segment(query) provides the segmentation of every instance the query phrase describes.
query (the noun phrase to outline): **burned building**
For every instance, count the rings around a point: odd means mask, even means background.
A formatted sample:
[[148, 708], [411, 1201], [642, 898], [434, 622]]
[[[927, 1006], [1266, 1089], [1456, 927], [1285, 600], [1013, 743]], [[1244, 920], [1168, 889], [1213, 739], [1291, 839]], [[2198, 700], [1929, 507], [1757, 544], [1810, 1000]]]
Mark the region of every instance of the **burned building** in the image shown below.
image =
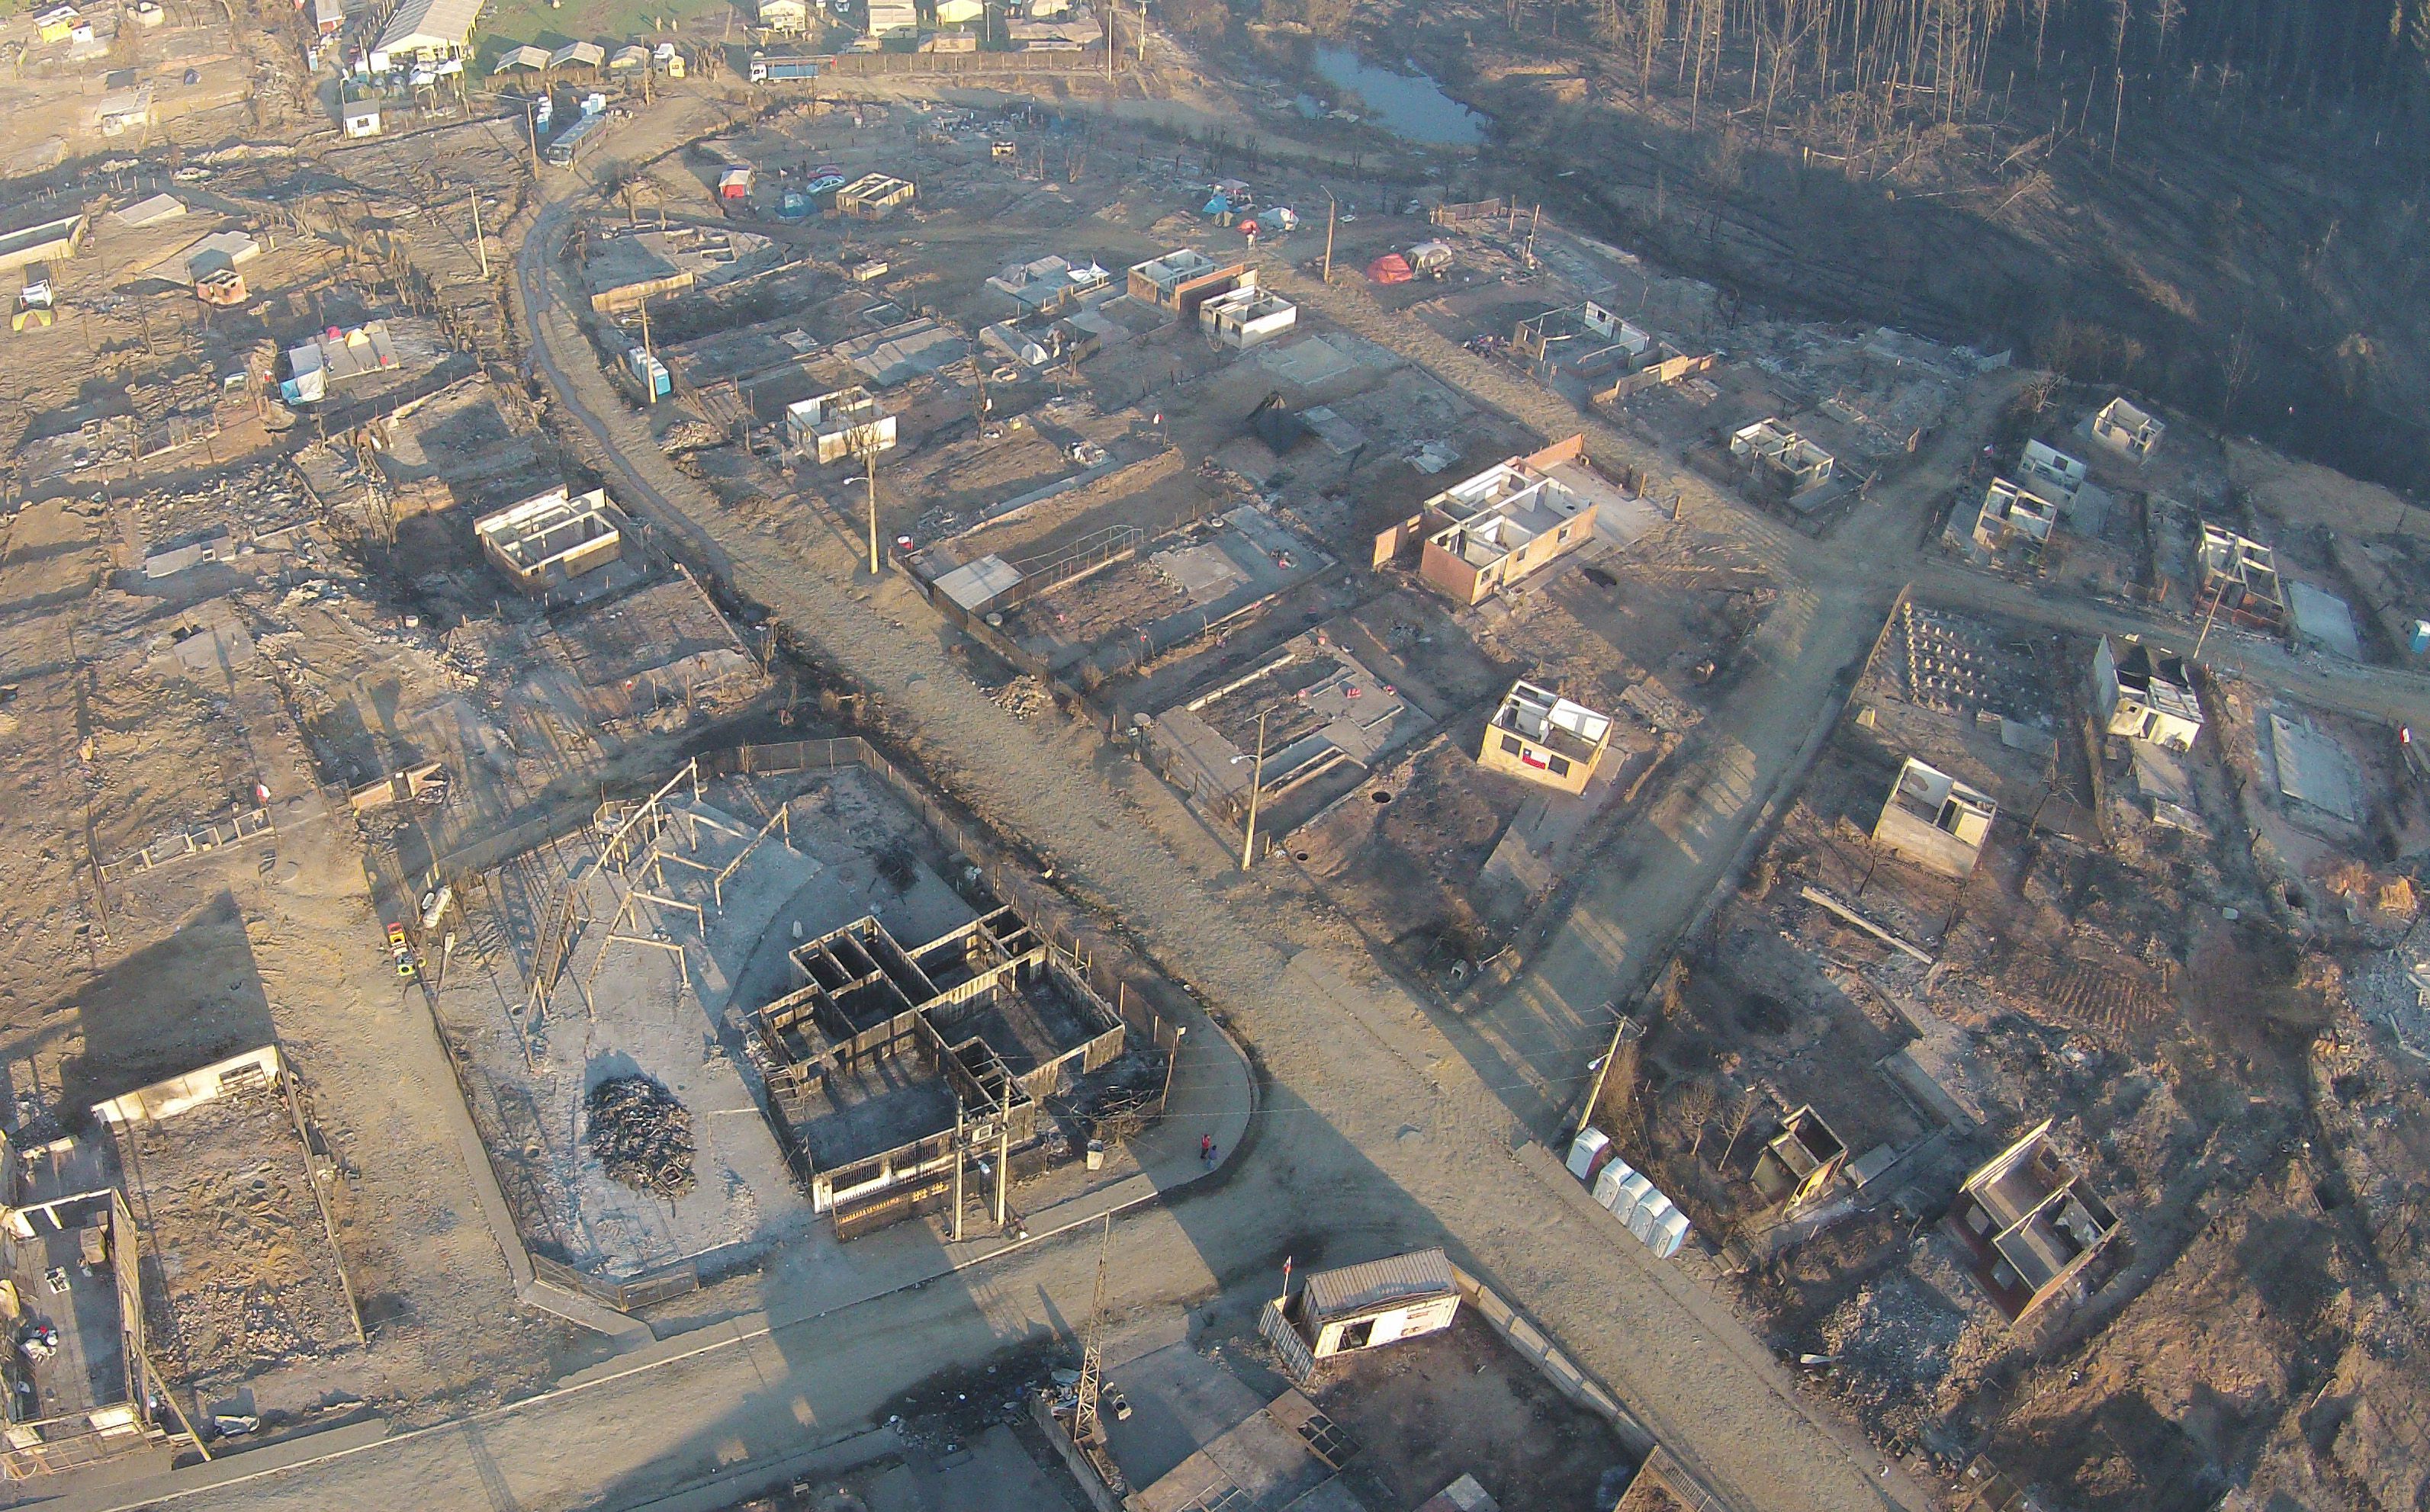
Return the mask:
[[2204, 717], [2184, 659], [2171, 655], [2155, 655], [2139, 640], [2128, 640], [2123, 656], [2117, 655], [2105, 636], [2096, 644], [2091, 670], [2091, 692], [2095, 713], [2105, 733], [2148, 741], [2181, 753], [2189, 749], [2204, 724]]
[[898, 417], [886, 412], [865, 386], [856, 386], [796, 402], [786, 408], [785, 424], [787, 442], [824, 466], [848, 457], [872, 456], [896, 446]]
[[1847, 1147], [1810, 1105], [1799, 1107], [1785, 1118], [1781, 1132], [1766, 1145], [1754, 1171], [1753, 1182], [1767, 1200], [1793, 1208], [1814, 1201], [1830, 1189], [1847, 1160]]
[[1585, 791], [1610, 743], [1614, 725], [1609, 716], [1559, 696], [1549, 690], [1523, 680], [1514, 685], [1490, 723], [1477, 759], [1487, 769], [1573, 794]]
[[1074, 1079], [1107, 1065], [1124, 1051], [1125, 1026], [1071, 956], [1046, 941], [1008, 906], [996, 906], [938, 939], [907, 948], [872, 916], [804, 943], [791, 953], [798, 988], [754, 1012], [749, 1032], [764, 1076], [770, 1122], [809, 1183], [814, 1210], [831, 1214], [840, 1236], [849, 1238], [920, 1209], [978, 1179], [972, 1161], [984, 1160], [993, 1180], [996, 1219], [1004, 1220], [1008, 1161], [1040, 1138], [1040, 1105]]
[[1372, 564], [1380, 567], [1404, 557], [1412, 544], [1418, 546], [1417, 574], [1427, 584], [1462, 606], [1474, 605], [1594, 540], [1599, 502], [1610, 490], [1585, 463], [1582, 434], [1526, 457], [1509, 458], [1426, 500], [1420, 513], [1379, 534]]
[[2122, 457], [2138, 463], [2147, 460], [2165, 432], [2166, 424], [2138, 408], [2122, 396], [2111, 400], [2087, 423], [2091, 439]]
[[1911, 756], [1905, 763], [1887, 798], [1872, 835], [1875, 841], [1918, 865], [1951, 877], [1965, 877], [1975, 869], [1998, 809], [1989, 795]]
[[2208, 523], [2203, 523], [2197, 554], [2198, 606], [2205, 616], [2223, 615], [2235, 623], [2273, 630], [2282, 627], [2288, 615], [2285, 590], [2271, 548]]
[[2050, 1141], [2051, 1121], [2045, 1120], [1969, 1177], [1945, 1221], [1945, 1228], [1972, 1259], [1972, 1271], [2004, 1315], [2016, 1323], [2055, 1303], [2072, 1306], [2098, 1288], [2086, 1277], [2122, 1229], [2119, 1221]]
[[624, 522], [601, 489], [572, 496], [562, 485], [478, 519], [474, 527], [483, 552], [492, 565], [524, 592], [539, 596], [574, 577], [606, 566], [621, 556]]
[[1833, 455], [1775, 418], [1754, 423], [1731, 434], [1729, 453], [1751, 476], [1758, 490], [1784, 500], [1792, 499], [1828, 482], [1835, 474], [1836, 461]]
[[1546, 371], [1563, 369], [1589, 377], [1628, 371], [1652, 348], [1652, 338], [1602, 305], [1590, 300], [1519, 322], [1513, 331], [1512, 353]]
[[1985, 551], [1997, 552], [2012, 544], [2037, 546], [2046, 543], [2055, 531], [2062, 506], [2004, 476], [1994, 476], [1986, 491], [1971, 535], [1974, 543]]
[[7, 1425], [0, 1429], [0, 1466], [12, 1480], [81, 1467], [162, 1440], [143, 1374], [146, 1320], [141, 1293], [139, 1247], [132, 1217], [103, 1159], [101, 1145], [62, 1138], [28, 1148], [0, 1138], [0, 1266], [10, 1292], [9, 1347], [0, 1361], [0, 1381], [8, 1388]]
[[916, 185], [910, 181], [879, 172], [872, 172], [837, 190], [834, 207], [838, 214], [847, 218], [872, 220], [885, 219], [913, 201], [917, 193]]
[[1203, 302], [1240, 287], [1251, 274], [1247, 263], [1219, 261], [1190, 248], [1179, 248], [1161, 257], [1132, 265], [1127, 271], [1126, 291], [1132, 298], [1186, 320], [1194, 317]]
[[1240, 351], [1274, 338], [1296, 324], [1298, 307], [1290, 301], [1251, 282], [1201, 303], [1198, 313], [1202, 333], [1220, 345]]

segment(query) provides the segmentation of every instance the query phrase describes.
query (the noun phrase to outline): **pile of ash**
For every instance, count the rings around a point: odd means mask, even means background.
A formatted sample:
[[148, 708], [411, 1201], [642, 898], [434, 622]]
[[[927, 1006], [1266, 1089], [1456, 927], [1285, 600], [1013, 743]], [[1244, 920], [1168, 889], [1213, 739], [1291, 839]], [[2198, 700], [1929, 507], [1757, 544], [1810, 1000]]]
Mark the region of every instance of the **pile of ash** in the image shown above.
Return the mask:
[[589, 1147], [611, 1177], [636, 1189], [672, 1198], [689, 1193], [694, 1184], [692, 1131], [690, 1112], [656, 1079], [641, 1073], [610, 1077], [593, 1086], [586, 1099]]

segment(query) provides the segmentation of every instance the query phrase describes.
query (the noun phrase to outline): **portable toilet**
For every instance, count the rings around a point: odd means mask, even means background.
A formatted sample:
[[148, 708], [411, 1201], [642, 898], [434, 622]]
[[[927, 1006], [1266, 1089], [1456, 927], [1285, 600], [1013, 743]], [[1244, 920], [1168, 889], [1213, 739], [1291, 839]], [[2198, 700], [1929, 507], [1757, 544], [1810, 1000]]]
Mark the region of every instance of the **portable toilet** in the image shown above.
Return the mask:
[[1591, 1195], [1598, 1205], [1610, 1209], [1623, 1184], [1638, 1174], [1628, 1163], [1615, 1156], [1605, 1165], [1591, 1187]]
[[1691, 1225], [1686, 1214], [1673, 1207], [1654, 1225], [1647, 1240], [1648, 1247], [1657, 1259], [1668, 1259], [1676, 1254], [1683, 1244]]
[[1583, 1182], [1591, 1184], [1602, 1162], [1607, 1158], [1610, 1142], [1607, 1137], [1599, 1130], [1589, 1126], [1580, 1130], [1574, 1138], [1568, 1155], [1566, 1165], [1569, 1171]]
[[2430, 620], [2416, 620], [2411, 625], [2408, 638], [2408, 649], [2416, 655], [2430, 652]]
[[1636, 1210], [1627, 1219], [1629, 1230], [1639, 1241], [1651, 1244], [1654, 1227], [1674, 1209], [1669, 1199], [1657, 1190], [1647, 1192]]
[[1647, 1202], [1660, 1197], [1650, 1179], [1640, 1172], [1633, 1174], [1623, 1182], [1607, 1205], [1615, 1217], [1625, 1226], [1633, 1224], [1636, 1215]]

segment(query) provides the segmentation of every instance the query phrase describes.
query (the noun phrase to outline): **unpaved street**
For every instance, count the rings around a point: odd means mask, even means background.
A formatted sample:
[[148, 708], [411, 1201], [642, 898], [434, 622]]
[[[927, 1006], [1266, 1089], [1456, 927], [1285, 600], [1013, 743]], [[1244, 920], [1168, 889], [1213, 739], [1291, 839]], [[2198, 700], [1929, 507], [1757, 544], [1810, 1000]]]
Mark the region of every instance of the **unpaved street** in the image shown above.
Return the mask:
[[[738, 519], [675, 469], [600, 371], [554, 283], [554, 247], [570, 218], [562, 202], [543, 209], [518, 256], [515, 280], [534, 364], [621, 497], [880, 701], [885, 722], [957, 795], [1055, 864], [1057, 875], [1230, 1020], [1268, 1076], [1259, 1125], [1224, 1181], [1119, 1226], [1116, 1304], [1124, 1309], [1186, 1300], [1262, 1274], [1288, 1253], [1302, 1266], [1437, 1241], [1523, 1304], [1672, 1451], [1747, 1506], [1849, 1509], [1923, 1504], [1921, 1491], [1806, 1397], [1686, 1268], [1651, 1261], [1528, 1143], [1556, 1143], [1609, 1017], [1714, 891], [1840, 704], [1840, 674], [1861, 656], [1906, 575], [1927, 572], [1942, 591], [2008, 606], [2005, 586], [1921, 565], [1911, 544], [1943, 496], [1923, 482], [1885, 487], [1823, 544], [1789, 534], [1693, 486], [1688, 507], [1722, 511], [1785, 585], [1782, 600], [1751, 647], [1751, 668], [1684, 755], [1679, 776], [1609, 841], [1509, 989], [1464, 1018], [1438, 1009], [1394, 982], [1332, 910], [1285, 867], [1237, 874], [1228, 843], [1085, 730], [1015, 720], [982, 694], [948, 650], [949, 635], [898, 577], [869, 581], [849, 530], [807, 507], [776, 523]], [[189, 1498], [184, 1504], [260, 1507], [403, 1504], [540, 1508], [631, 1504], [724, 1467], [772, 1459], [856, 1426], [892, 1394], [945, 1367], [1074, 1323], [1095, 1271], [1090, 1245], [1058, 1240], [960, 1276], [766, 1333], [746, 1319], [687, 1335], [535, 1400]], [[1413, 353], [1486, 402], [1550, 424], [1545, 400], [1488, 363], [1428, 350]], [[1992, 417], [1989, 403], [1942, 431], [1914, 479], [1943, 478]], [[1440, 339], [1390, 329], [1320, 289], [1314, 302], [1343, 324], [1406, 349]]]

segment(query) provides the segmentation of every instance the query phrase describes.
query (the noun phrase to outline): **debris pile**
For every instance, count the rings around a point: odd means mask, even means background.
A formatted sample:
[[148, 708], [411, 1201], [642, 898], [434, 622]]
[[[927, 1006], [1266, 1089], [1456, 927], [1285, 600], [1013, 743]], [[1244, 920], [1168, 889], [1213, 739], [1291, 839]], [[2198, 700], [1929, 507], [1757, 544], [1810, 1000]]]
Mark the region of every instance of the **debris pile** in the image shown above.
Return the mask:
[[589, 1146], [611, 1178], [640, 1190], [674, 1198], [689, 1192], [695, 1183], [691, 1114], [657, 1079], [641, 1073], [605, 1079], [593, 1087], [586, 1098]]
[[990, 698], [1017, 720], [1024, 720], [1049, 707], [1050, 700], [1043, 684], [1033, 674], [1024, 673], [1018, 675], [993, 692]]

